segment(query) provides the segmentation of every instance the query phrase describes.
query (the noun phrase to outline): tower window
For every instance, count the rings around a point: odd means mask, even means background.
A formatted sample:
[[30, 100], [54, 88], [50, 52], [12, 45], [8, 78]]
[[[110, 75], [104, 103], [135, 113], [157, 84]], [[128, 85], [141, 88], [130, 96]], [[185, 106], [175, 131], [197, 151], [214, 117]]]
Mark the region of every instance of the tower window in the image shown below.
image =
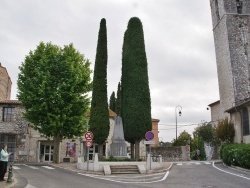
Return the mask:
[[243, 5], [242, 1], [238, 0], [236, 0], [237, 13], [240, 14], [242, 14], [242, 9]]
[[217, 20], [218, 22], [220, 19], [219, 11], [218, 0], [215, 0], [215, 12]]

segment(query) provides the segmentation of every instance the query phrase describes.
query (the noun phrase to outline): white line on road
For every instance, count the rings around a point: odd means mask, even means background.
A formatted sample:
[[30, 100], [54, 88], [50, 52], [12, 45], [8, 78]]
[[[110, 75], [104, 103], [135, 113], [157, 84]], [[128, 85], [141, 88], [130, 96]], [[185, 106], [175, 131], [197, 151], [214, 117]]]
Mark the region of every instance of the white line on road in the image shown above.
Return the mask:
[[20, 168], [16, 166], [12, 166], [13, 169], [15, 170], [20, 169]]
[[181, 163], [177, 163], [178, 166], [179, 164], [179, 166], [183, 164]]
[[250, 178], [245, 177], [241, 175], [235, 174], [221, 169], [215, 166], [215, 164], [213, 161], [213, 167], [220, 171], [224, 172], [225, 173], [226, 173], [239, 177], [249, 180], [250, 180]]
[[40, 169], [38, 167], [32, 166], [28, 166], [29, 168], [34, 169]]
[[56, 169], [48, 166], [47, 166], [41, 166], [48, 169]]
[[34, 186], [33, 186], [28, 184], [25, 188], [38, 188]]
[[131, 182], [119, 181], [107, 178], [97, 177], [93, 175], [87, 174], [77, 173], [80, 175], [88, 176], [89, 177], [101, 179], [105, 180], [110, 181], [121, 183], [132, 183], [137, 184], [142, 183], [146, 184], [147, 183], [147, 184], [152, 183], [160, 182], [165, 180], [169, 174], [169, 171], [167, 171], [163, 177], [162, 179], [148, 182], [144, 182], [145, 181], [141, 182]]

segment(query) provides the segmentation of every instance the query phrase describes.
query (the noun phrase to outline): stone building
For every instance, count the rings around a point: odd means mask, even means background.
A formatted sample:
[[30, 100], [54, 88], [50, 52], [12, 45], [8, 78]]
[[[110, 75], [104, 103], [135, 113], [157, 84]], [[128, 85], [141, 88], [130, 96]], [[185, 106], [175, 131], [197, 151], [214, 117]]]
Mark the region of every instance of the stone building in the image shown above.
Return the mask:
[[235, 142], [239, 142], [250, 143], [249, 113], [250, 107], [250, 67], [249, 56], [250, 52], [249, 48], [250, 40], [250, 0], [210, 0], [214, 38], [216, 57], [217, 68], [219, 88], [220, 100], [209, 105], [211, 107], [212, 123], [227, 117], [234, 123], [236, 133]]
[[1, 65], [1, 61], [0, 64], [0, 100], [9, 100], [11, 95], [11, 89], [12, 83], [8, 73], [6, 69], [6, 68]]

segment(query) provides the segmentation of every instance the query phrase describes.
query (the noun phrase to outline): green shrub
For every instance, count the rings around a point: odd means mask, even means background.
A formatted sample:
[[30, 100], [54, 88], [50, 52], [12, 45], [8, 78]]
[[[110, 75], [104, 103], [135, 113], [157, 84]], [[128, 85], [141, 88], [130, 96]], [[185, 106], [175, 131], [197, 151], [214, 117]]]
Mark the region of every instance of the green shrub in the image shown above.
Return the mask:
[[224, 144], [221, 148], [220, 152], [220, 156], [222, 160], [225, 164], [230, 166], [231, 165], [239, 166], [241, 167], [250, 169], [250, 144]]
[[135, 159], [127, 158], [116, 158], [112, 156], [108, 157], [110, 158], [103, 158], [99, 161], [103, 161], [118, 162], [122, 162], [125, 161], [123, 162], [128, 161], [135, 161]]

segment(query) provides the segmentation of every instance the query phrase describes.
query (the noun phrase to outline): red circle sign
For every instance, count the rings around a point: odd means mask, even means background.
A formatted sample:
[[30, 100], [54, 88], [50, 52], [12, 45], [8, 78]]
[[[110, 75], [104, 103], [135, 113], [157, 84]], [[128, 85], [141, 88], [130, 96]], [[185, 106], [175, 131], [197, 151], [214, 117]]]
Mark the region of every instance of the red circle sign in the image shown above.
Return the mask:
[[154, 133], [151, 131], [147, 131], [145, 135], [146, 140], [153, 140], [154, 138]]
[[91, 147], [92, 145], [92, 141], [86, 141], [85, 144], [86, 147]]
[[84, 135], [85, 139], [88, 140], [93, 140], [94, 136], [92, 132], [91, 131], [87, 131]]

